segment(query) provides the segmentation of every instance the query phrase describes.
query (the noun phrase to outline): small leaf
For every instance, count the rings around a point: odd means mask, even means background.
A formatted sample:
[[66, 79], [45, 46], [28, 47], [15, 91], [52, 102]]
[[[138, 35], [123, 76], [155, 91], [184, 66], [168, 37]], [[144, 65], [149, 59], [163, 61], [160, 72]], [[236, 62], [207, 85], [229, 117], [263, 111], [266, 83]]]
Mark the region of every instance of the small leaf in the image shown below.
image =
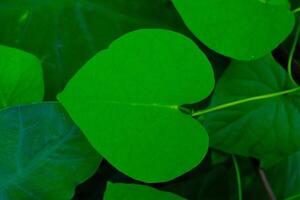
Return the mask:
[[39, 60], [34, 56], [26, 52], [16, 49], [0, 45], [0, 108], [22, 104], [37, 102], [42, 101], [44, 94], [44, 88], [42, 68]]
[[289, 9], [289, 5], [287, 0], [200, 0], [191, 0], [187, 1], [179, 0], [172, 1], [184, 20], [186, 24], [199, 39], [210, 48], [221, 54], [240, 60], [253, 60], [261, 57], [267, 54], [274, 49], [289, 35], [293, 28], [295, 19], [294, 15]]
[[98, 54], [83, 67], [69, 83], [63, 92], [58, 97], [73, 119], [84, 132], [93, 146], [115, 167], [132, 178], [147, 182], [161, 182], [170, 180], [185, 173], [197, 165], [206, 154], [208, 146], [208, 138], [205, 129], [195, 120], [179, 111], [178, 107], [182, 104], [195, 102], [203, 99], [209, 95], [214, 86], [214, 79], [211, 66], [205, 55], [200, 51], [194, 43], [187, 38], [175, 32], [154, 29], [133, 32], [122, 37], [113, 43], [109, 49]]
[[183, 200], [185, 199], [181, 197], [171, 193], [162, 191], [152, 188], [148, 186], [132, 184], [112, 183], [109, 182], [104, 196], [104, 200], [119, 200], [123, 199], [130, 200], [136, 200], [140, 199], [147, 200]]
[[[211, 139], [210, 145], [214, 148], [230, 153], [253, 157], [264, 160], [273, 161], [288, 155], [300, 149], [300, 109], [299, 92], [296, 92], [263, 100], [259, 100], [242, 104], [205, 115], [205, 126], [209, 133]], [[211, 107], [218, 105], [251, 97], [284, 91], [293, 87], [293, 85], [282, 67], [269, 55], [261, 59], [250, 62], [233, 61], [218, 83], [212, 99]]]
[[98, 166], [100, 161], [100, 157], [93, 149], [64, 111], [62, 107], [57, 103], [43, 103], [33, 105], [21, 106], [5, 109], [0, 112], [0, 128], [1, 132], [0, 137], [0, 194], [1, 200], [16, 200], [23, 199], [64, 200], [69, 199], [73, 196], [76, 185], [84, 181], [94, 173]]

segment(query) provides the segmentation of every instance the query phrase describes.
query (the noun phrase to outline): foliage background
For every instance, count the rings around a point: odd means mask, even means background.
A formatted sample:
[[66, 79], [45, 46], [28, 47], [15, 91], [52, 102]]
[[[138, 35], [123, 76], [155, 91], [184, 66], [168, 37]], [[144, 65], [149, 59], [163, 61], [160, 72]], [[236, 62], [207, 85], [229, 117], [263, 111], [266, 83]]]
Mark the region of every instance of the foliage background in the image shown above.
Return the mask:
[[[56, 101], [56, 96], [64, 87], [69, 80], [82, 65], [100, 50], [105, 49], [116, 38], [130, 31], [142, 28], [163, 28], [177, 31], [193, 39], [206, 54], [214, 67], [216, 79], [217, 81], [229, 64], [229, 59], [214, 52], [204, 46], [187, 28], [169, 0], [89, 0], [85, 1], [77, 0], [46, 0], [42, 1], [34, 0], [0, 0], [0, 44], [18, 48], [32, 53], [42, 60], [46, 87], [45, 101]], [[157, 188], [176, 193], [189, 199], [237, 199], [236, 182], [234, 166], [230, 156], [212, 149], [203, 163], [194, 170], [185, 175], [170, 182], [161, 184], [151, 184]], [[276, 195], [280, 199], [300, 192], [300, 178], [299, 163], [300, 157], [298, 153], [291, 159], [279, 163], [266, 171], [267, 175]], [[107, 181], [136, 183], [137, 182], [120, 173], [104, 160], [95, 174], [88, 180], [77, 187], [76, 193], [73, 199], [78, 200], [87, 199], [91, 200], [100, 198], [103, 194]], [[257, 173], [257, 164], [255, 160], [238, 157], [242, 176], [244, 199], [267, 199], [268, 197]], [[293, 34], [273, 52], [273, 56], [282, 66], [286, 66], [289, 53], [294, 36]], [[296, 54], [293, 62], [295, 70], [295, 76], [300, 82], [300, 54]], [[192, 106], [196, 109], [206, 106], [210, 99]], [[300, 2], [296, 0], [291, 0], [292, 8], [300, 7]]]

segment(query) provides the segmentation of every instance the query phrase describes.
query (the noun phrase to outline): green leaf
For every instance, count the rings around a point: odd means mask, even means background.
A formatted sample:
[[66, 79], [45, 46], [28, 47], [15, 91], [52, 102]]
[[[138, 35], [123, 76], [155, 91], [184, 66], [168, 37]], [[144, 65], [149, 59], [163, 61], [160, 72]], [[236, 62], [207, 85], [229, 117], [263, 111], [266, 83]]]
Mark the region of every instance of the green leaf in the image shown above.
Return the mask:
[[203, 99], [209, 95], [214, 86], [214, 79], [211, 66], [205, 55], [200, 51], [194, 43], [187, 38], [177, 33], [169, 31], [156, 29], [149, 29], [130, 33], [115, 41], [108, 50], [100, 52], [81, 69], [69, 83], [63, 92], [59, 95], [58, 99], [65, 107], [73, 119], [86, 135], [93, 146], [115, 167], [132, 178], [146, 182], [161, 182], [170, 180], [192, 169], [202, 160], [207, 151], [208, 145], [208, 138], [205, 129], [195, 120], [179, 111], [179, 105], [195, 102]]
[[298, 198], [292, 199], [295, 200], [300, 199], [300, 152], [298, 152], [294, 154], [285, 159], [278, 164], [269, 169], [266, 170], [266, 172], [267, 176], [278, 199], [285, 199], [289, 197], [296, 196], [296, 194]]
[[44, 94], [44, 87], [42, 69], [40, 62], [36, 57], [30, 54], [17, 49], [12, 48], [0, 45], [0, 109], [5, 107], [35, 102], [42, 101]]
[[108, 182], [107, 188], [104, 195], [104, 200], [121, 200], [119, 199], [134, 200], [140, 199], [147, 200], [183, 200], [185, 199], [181, 197], [171, 193], [162, 191], [149, 187], [150, 186], [132, 184], [112, 183]]
[[[267, 178], [277, 198], [277, 199], [292, 200], [299, 200], [300, 198], [300, 152], [296, 152], [287, 158], [274, 165], [271, 167], [264, 169]], [[251, 194], [255, 191], [259, 194], [264, 194], [265, 190], [262, 186], [261, 180], [252, 180], [247, 187], [249, 194]], [[259, 197], [260, 200], [268, 200], [270, 199], [267, 195], [265, 198]], [[252, 174], [252, 178], [258, 174], [254, 173]], [[251, 179], [248, 174], [248, 179]]]
[[1, 200], [37, 199], [54, 200], [52, 199], [63, 200], [69, 199], [73, 196], [76, 185], [84, 181], [96, 171], [100, 161], [100, 157], [92, 148], [76, 126], [72, 122], [63, 109], [58, 103], [43, 103], [30, 105], [14, 107], [0, 111], [0, 128], [1, 132], [0, 137], [0, 194]]
[[46, 97], [49, 101], [55, 99], [56, 94], [62, 90], [68, 81], [80, 67], [98, 51], [107, 48], [110, 43], [118, 37], [130, 31], [142, 28], [166, 28], [179, 30], [184, 29], [184, 25], [176, 11], [168, 0], [72, 0], [44, 0], [40, 1], [34, 0], [0, 0], [0, 43], [26, 50], [36, 55], [42, 60], [44, 69], [46, 89]]
[[288, 0], [225, 0], [192, 0], [188, 1], [178, 0], [172, 0], [175, 6], [190, 29], [200, 40], [210, 48], [221, 54], [240, 60], [253, 60], [262, 57], [274, 49], [289, 35], [293, 28], [295, 19], [294, 15], [289, 9]]
[[[300, 148], [300, 115], [299, 111], [300, 105], [299, 96], [299, 92], [275, 97], [263, 100], [259, 100], [242, 104], [218, 111], [205, 115], [205, 126], [209, 133], [211, 147], [222, 150], [226, 152], [268, 160], [275, 160], [281, 158], [299, 150]], [[251, 97], [278, 92], [289, 89], [293, 86], [282, 66], [281, 68], [270, 55], [256, 61], [248, 62], [233, 61], [217, 84], [215, 92], [212, 99], [211, 107], [218, 105]]]
[[174, 193], [179, 195], [187, 199], [192, 200], [231, 200], [238, 199], [238, 195], [236, 177], [234, 170], [233, 164], [230, 159], [228, 160], [231, 161], [224, 164], [218, 164], [213, 166], [209, 166], [203, 167], [192, 172], [187, 175], [179, 181], [174, 181], [164, 184], [160, 189]]

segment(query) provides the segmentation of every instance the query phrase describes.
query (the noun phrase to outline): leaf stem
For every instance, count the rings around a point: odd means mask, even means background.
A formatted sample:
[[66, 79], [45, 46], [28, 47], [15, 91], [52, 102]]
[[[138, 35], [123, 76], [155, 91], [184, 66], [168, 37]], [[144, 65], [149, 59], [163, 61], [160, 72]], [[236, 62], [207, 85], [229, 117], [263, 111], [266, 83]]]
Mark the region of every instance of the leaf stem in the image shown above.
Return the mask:
[[242, 190], [241, 177], [238, 163], [236, 158], [233, 154], [232, 157], [232, 159], [234, 164], [236, 175], [237, 182], [238, 192], [238, 199], [241, 200], [243, 199], [242, 194]]
[[285, 199], [286, 200], [295, 200], [299, 198], [300, 198], [300, 194], [295, 194], [297, 195], [294, 195]]
[[[290, 54], [289, 55], [287, 70], [288, 68], [288, 74], [290, 79], [296, 87], [292, 89], [287, 90], [275, 93], [252, 97], [236, 101], [224, 104], [214, 107], [203, 110], [197, 111], [193, 113], [192, 114], [193, 117], [201, 116], [201, 115], [220, 110], [230, 107], [245, 103], [264, 99], [271, 98], [298, 91], [300, 88], [297, 83], [293, 77], [292, 69], [292, 65], [293, 59], [299, 38], [300, 34], [300, 25], [298, 25], [296, 30], [295, 37]], [[295, 13], [300, 12], [300, 7], [292, 11]]]
[[299, 12], [300, 12], [300, 7], [297, 8], [292, 11], [294, 14], [295, 14]]
[[[293, 59], [297, 45], [298, 41], [299, 41], [300, 29], [300, 25], [298, 25], [296, 30], [295, 37], [294, 41], [293, 42], [291, 51], [289, 55], [288, 64], [288, 68], [287, 66], [288, 72], [288, 74], [290, 79], [296, 87], [298, 85], [294, 78], [293, 79], [292, 65]], [[300, 12], [300, 7], [299, 10]]]
[[258, 167], [257, 170], [258, 173], [262, 183], [268, 195], [270, 200], [275, 200], [277, 199], [273, 191], [271, 186], [265, 173], [262, 169]]
[[226, 108], [235, 106], [237, 105], [246, 103], [254, 101], [260, 100], [277, 97], [277, 96], [281, 96], [287, 94], [296, 92], [300, 90], [300, 87], [296, 87], [296, 88], [291, 89], [274, 93], [267, 94], [253, 97], [248, 98], [239, 100], [224, 104], [214, 107], [203, 110], [198, 111], [193, 113], [192, 114], [193, 117], [201, 116], [201, 115], [216, 111], [221, 110]]

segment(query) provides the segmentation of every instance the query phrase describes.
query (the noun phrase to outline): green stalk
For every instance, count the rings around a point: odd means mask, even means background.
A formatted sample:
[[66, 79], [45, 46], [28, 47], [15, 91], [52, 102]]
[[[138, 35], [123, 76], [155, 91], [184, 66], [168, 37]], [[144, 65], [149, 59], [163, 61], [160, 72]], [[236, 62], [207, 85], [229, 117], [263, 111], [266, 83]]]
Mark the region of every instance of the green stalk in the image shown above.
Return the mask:
[[296, 200], [300, 198], [300, 194], [296, 194], [296, 195], [286, 198], [285, 200]]
[[242, 188], [241, 177], [238, 163], [236, 158], [233, 154], [232, 157], [232, 159], [234, 164], [236, 175], [237, 182], [238, 192], [238, 199], [241, 200], [243, 199], [242, 194]]
[[294, 80], [292, 70], [292, 65], [293, 59], [297, 45], [299, 39], [300, 31], [300, 25], [298, 25], [296, 30], [295, 37], [290, 54], [289, 53], [288, 65], [287, 70], [288, 68], [288, 74], [290, 79], [294, 84], [296, 86], [298, 85], [296, 81]]
[[212, 112], [220, 110], [231, 107], [242, 104], [255, 101], [260, 100], [277, 97], [280, 96], [296, 92], [300, 90], [300, 87], [296, 87], [296, 88], [291, 89], [274, 93], [267, 94], [253, 97], [248, 98], [232, 102], [224, 104], [214, 107], [192, 113], [192, 116], [195, 117], [199, 116]]
[[295, 9], [292, 11], [292, 12], [296, 14], [296, 13], [300, 12], [300, 7]]

